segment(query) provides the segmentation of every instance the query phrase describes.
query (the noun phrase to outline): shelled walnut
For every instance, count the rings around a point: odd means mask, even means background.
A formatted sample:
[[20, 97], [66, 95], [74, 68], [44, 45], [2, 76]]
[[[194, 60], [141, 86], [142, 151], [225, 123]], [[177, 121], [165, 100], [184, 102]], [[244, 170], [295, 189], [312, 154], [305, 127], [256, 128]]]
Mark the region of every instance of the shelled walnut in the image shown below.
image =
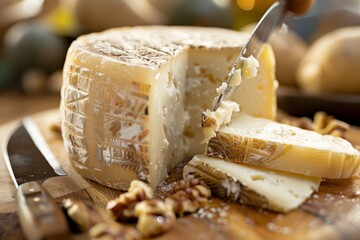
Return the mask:
[[138, 221], [136, 226], [137, 230], [141, 232], [144, 237], [149, 237], [158, 235], [163, 233], [167, 231], [172, 228], [176, 221], [176, 217], [173, 210], [171, 206], [168, 205], [161, 200], [157, 199], [150, 200], [146, 200], [141, 202], [136, 205], [135, 209], [135, 213], [138, 217]]
[[339, 137], [344, 137], [345, 132], [350, 128], [349, 124], [346, 123], [342, 121], [336, 119], [332, 116], [328, 115], [324, 112], [317, 112], [314, 117], [314, 129], [315, 131], [320, 133], [321, 134], [327, 134]]
[[135, 180], [131, 182], [128, 192], [122, 194], [116, 199], [109, 202], [108, 203], [106, 208], [110, 211], [116, 220], [119, 221], [125, 222], [133, 220], [136, 218], [134, 211], [136, 204], [144, 200], [152, 199], [153, 195], [153, 190], [146, 184], [141, 181]]
[[166, 199], [165, 202], [172, 207], [175, 213], [180, 214], [197, 212], [196, 211], [200, 208], [204, 207], [208, 202], [208, 198], [211, 196], [211, 192], [204, 182], [197, 179], [193, 179], [187, 182], [183, 180], [179, 181], [173, 188], [171, 196]]
[[346, 132], [350, 127], [350, 125], [342, 121], [335, 119], [332, 115], [328, 115], [324, 112], [318, 112], [314, 115], [314, 119], [312, 122], [309, 118], [305, 118], [305, 117], [293, 120], [286, 119], [282, 119], [281, 122], [282, 123], [308, 130], [316, 131], [317, 132], [324, 135], [328, 134], [337, 137], [344, 137]]
[[89, 232], [90, 239], [97, 240], [138, 240], [143, 239], [141, 235], [135, 228], [119, 224], [111, 223], [100, 223], [91, 228]]
[[62, 205], [65, 211], [66, 215], [69, 219], [70, 227], [71, 225], [72, 229], [77, 231], [84, 232], [88, 230], [93, 226], [98, 223], [102, 222], [104, 220], [100, 214], [96, 209], [89, 205], [84, 203], [85, 202], [69, 199], [64, 199], [62, 203]]
[[54, 121], [51, 123], [49, 127], [50, 131], [57, 133], [61, 133], [61, 121], [60, 119], [55, 121]]

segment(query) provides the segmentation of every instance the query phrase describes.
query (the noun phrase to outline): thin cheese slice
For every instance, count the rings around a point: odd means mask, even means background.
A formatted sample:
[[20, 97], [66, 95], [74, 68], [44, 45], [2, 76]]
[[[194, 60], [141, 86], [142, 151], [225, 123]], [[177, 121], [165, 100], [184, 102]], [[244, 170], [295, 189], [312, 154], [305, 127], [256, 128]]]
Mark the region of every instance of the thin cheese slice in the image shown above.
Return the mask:
[[211, 189], [213, 193], [221, 197], [237, 202], [280, 212], [287, 212], [300, 206], [320, 185], [321, 178], [315, 177], [310, 177], [282, 172], [274, 171], [268, 169], [253, 167], [245, 165], [240, 165], [215, 158], [208, 157], [204, 155], [196, 155], [184, 168], [184, 179], [198, 178], [205, 181]]
[[223, 126], [209, 142], [207, 148], [207, 155], [222, 158], [232, 162], [242, 164], [242, 163], [254, 165], [282, 171], [326, 178], [348, 178], [354, 176], [358, 172], [360, 165], [360, 152], [352, 147], [350, 143], [344, 139], [327, 135], [322, 135], [314, 132], [279, 123], [266, 119], [253, 117], [243, 113], [238, 113], [233, 116], [231, 123], [227, 126]]
[[[132, 180], [139, 179], [149, 183], [153, 188], [165, 178], [170, 170], [180, 161], [195, 154], [204, 152], [204, 146], [199, 145], [202, 138], [201, 113], [211, 106], [212, 101], [216, 94], [215, 89], [224, 81], [236, 58], [249, 35], [230, 30], [210, 28], [152, 26], [148, 27], [119, 28], [83, 36], [74, 41], [68, 51], [64, 72], [61, 103], [62, 131], [65, 147], [76, 170], [85, 177], [111, 187], [126, 190]], [[253, 92], [236, 100], [247, 113], [271, 119], [275, 116], [274, 60], [272, 50], [268, 48], [260, 63], [259, 78], [249, 79], [249, 83], [242, 83], [245, 89], [237, 91]]]

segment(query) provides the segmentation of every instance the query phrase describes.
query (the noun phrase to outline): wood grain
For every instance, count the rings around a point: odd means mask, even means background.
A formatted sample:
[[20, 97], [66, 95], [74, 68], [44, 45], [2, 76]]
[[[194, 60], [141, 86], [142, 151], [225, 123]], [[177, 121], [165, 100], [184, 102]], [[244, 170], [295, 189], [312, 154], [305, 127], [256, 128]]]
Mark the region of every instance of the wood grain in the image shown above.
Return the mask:
[[[176, 226], [169, 232], [156, 238], [161, 240], [172, 239], [264, 239], [353, 239], [360, 239], [360, 177], [355, 177], [351, 179], [339, 180], [323, 180], [319, 190], [298, 209], [287, 214], [280, 214], [251, 207], [227, 202], [216, 198], [211, 199], [210, 204], [197, 213], [186, 216], [177, 220]], [[79, 185], [81, 189], [68, 195], [58, 196], [58, 201], [70, 196], [74, 198], [90, 201], [98, 207], [103, 208], [108, 201], [118, 196], [121, 192], [84, 179], [74, 171], [65, 153], [61, 138], [58, 134], [50, 131], [49, 126], [57, 117], [57, 111], [53, 110], [33, 115], [34, 120], [38, 123], [43, 134], [54, 154], [75, 183]], [[11, 231], [19, 233], [19, 225], [15, 223], [10, 226], [5, 227], [4, 221], [12, 215], [12, 221], [16, 221], [14, 197], [15, 189], [4, 163], [0, 159], [0, 181], [1, 185], [0, 192], [1, 196], [0, 201], [0, 239], [10, 235]], [[181, 177], [181, 165], [168, 178], [156, 191], [158, 196], [166, 194], [166, 185]], [[355, 144], [360, 145], [360, 130], [353, 128], [346, 137]], [[16, 126], [17, 122], [13, 122], [0, 127], [0, 141]]]
[[[60, 105], [60, 94], [27, 95], [18, 91], [12, 90], [13, 91], [0, 92], [0, 124], [5, 124], [13, 120], [21, 117], [27, 115], [33, 114], [42, 111], [55, 108]], [[1, 3], [4, 0], [0, 0]]]

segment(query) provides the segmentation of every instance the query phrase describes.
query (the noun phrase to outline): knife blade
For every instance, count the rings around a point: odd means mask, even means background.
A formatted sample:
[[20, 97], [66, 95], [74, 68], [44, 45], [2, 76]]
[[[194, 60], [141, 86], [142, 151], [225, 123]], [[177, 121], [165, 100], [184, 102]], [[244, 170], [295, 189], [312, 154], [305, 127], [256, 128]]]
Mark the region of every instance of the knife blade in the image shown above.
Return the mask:
[[261, 51], [263, 45], [268, 39], [272, 32], [279, 24], [286, 14], [287, 12], [287, 3], [281, 0], [274, 3], [267, 11], [260, 20], [254, 29], [247, 42], [240, 53], [228, 75], [227, 82], [226, 80], [227, 86], [223, 94], [219, 94], [219, 95], [213, 106], [213, 111], [216, 111], [219, 106], [221, 101], [225, 98], [229, 98], [236, 87], [229, 86], [230, 81], [236, 69], [241, 69], [243, 61], [241, 61], [244, 57], [248, 57], [252, 56], [258, 59], [258, 55]]
[[[41, 185], [45, 180], [66, 175], [65, 171], [61, 167], [52, 154], [35, 123], [27, 117], [18, 128], [4, 141], [3, 150], [4, 159], [8, 169], [17, 189], [16, 195], [17, 209], [21, 226], [27, 238], [36, 240], [57, 237], [66, 237], [70, 232], [65, 215], [48, 192]], [[39, 145], [42, 152], [38, 149]]]

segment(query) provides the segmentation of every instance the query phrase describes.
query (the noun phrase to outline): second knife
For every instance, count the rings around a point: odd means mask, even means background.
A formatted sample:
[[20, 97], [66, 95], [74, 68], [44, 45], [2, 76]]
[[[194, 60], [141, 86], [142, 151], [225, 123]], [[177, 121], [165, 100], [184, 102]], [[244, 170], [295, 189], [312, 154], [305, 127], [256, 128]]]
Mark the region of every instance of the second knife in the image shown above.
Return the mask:
[[36, 240], [41, 239], [64, 237], [68, 235], [70, 232], [65, 216], [60, 208], [46, 189], [42, 187], [42, 183], [51, 186], [58, 186], [70, 181], [63, 179], [67, 178], [65, 172], [53, 156], [35, 123], [30, 118], [26, 118], [18, 128], [9, 136], [8, 140], [4, 142], [3, 149], [4, 158], [12, 178], [17, 188], [16, 197], [17, 209], [21, 226], [27, 238]]

